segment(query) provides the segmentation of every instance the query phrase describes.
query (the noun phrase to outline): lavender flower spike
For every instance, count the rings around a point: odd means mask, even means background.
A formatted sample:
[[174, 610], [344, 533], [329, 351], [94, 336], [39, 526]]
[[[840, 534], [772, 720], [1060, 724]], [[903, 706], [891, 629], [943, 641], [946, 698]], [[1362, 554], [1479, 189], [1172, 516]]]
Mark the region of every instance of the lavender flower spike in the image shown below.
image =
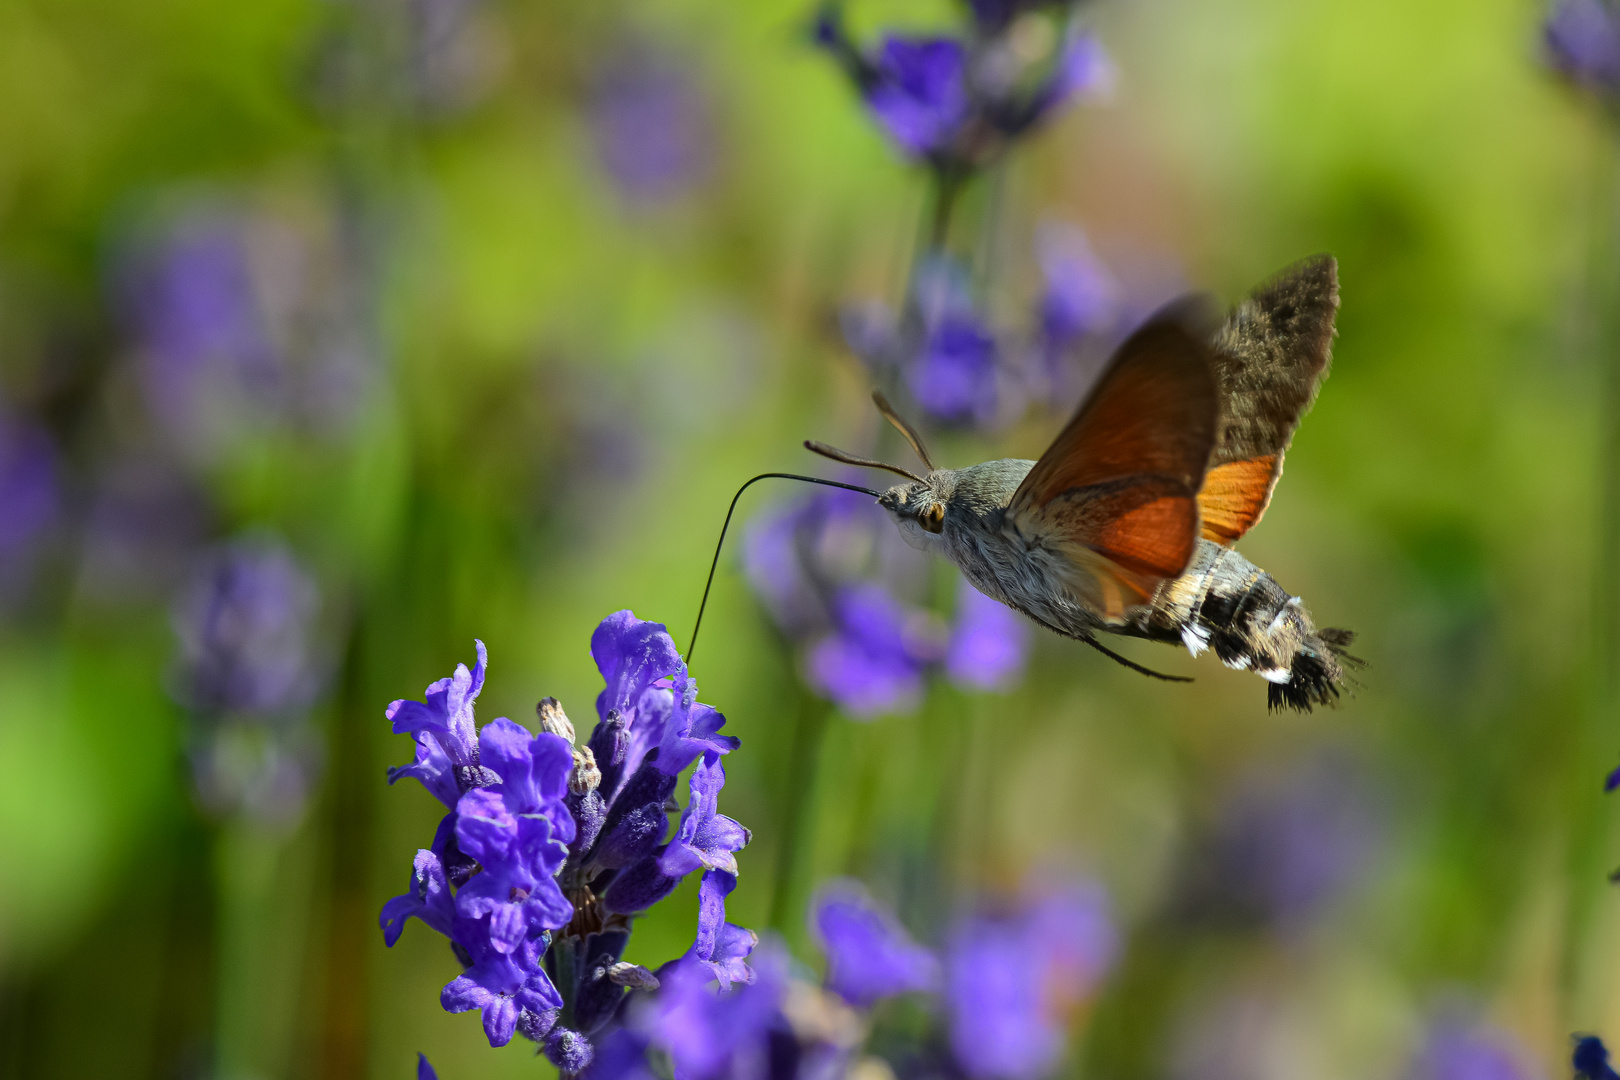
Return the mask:
[[418, 1063], [417, 1080], [438, 1080], [437, 1073], [431, 1065], [425, 1055], [419, 1052], [418, 1055]]
[[836, 881], [823, 888], [813, 906], [814, 930], [828, 959], [827, 987], [855, 1006], [869, 1007], [880, 999], [911, 991], [928, 991], [938, 987], [940, 964], [930, 951], [916, 944], [889, 914], [879, 909], [856, 881]]
[[[452, 676], [435, 681], [426, 689], [426, 701], [396, 700], [389, 705], [385, 714], [395, 734], [411, 734], [418, 742], [417, 764], [389, 770], [390, 784], [403, 776], [416, 776], [452, 810], [460, 790], [484, 786], [499, 779], [479, 767], [478, 739], [474, 718], [474, 704], [483, 686], [487, 665], [487, 651], [482, 641], [475, 640], [477, 663], [470, 673], [464, 664], [458, 664]], [[449, 798], [448, 779], [455, 782], [457, 794]]]

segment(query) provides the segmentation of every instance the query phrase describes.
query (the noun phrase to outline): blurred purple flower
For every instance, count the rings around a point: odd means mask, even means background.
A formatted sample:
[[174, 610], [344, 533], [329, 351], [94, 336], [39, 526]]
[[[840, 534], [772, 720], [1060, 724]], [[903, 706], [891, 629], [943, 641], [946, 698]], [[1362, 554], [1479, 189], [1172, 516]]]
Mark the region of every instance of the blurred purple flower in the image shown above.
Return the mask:
[[882, 586], [872, 582], [863, 582], [839, 588], [832, 603], [834, 630], [811, 647], [806, 658], [807, 676], [812, 686], [857, 719], [913, 708], [921, 697], [925, 665], [932, 657], [909, 631], [907, 611]]
[[1620, 767], [1617, 767], [1609, 773], [1605, 780], [1603, 789], [1606, 794], [1612, 792], [1618, 787], [1620, 787]]
[[1113, 85], [1114, 73], [1111, 62], [1095, 37], [1087, 32], [1070, 35], [1062, 47], [1051, 70], [1027, 99], [993, 104], [988, 110], [990, 122], [1008, 136], [1017, 136], [1035, 127], [1061, 106], [1074, 98], [1106, 92]]
[[155, 243], [137, 252], [124, 269], [124, 296], [134, 330], [141, 344], [141, 374], [148, 407], [163, 429], [194, 453], [211, 454], [243, 424], [260, 423], [277, 409], [285, 392], [285, 375], [257, 296], [249, 267], [244, 220], [230, 213], [198, 212], [179, 222]]
[[691, 71], [678, 57], [640, 42], [620, 45], [600, 62], [586, 107], [598, 158], [623, 198], [634, 204], [665, 203], [687, 194], [706, 180], [714, 155], [714, 142], [706, 105]]
[[176, 696], [189, 708], [207, 715], [244, 714], [265, 717], [298, 712], [311, 704], [319, 692], [323, 674], [313, 655], [314, 622], [319, 601], [315, 584], [282, 542], [269, 536], [248, 536], [216, 549], [205, 557], [173, 608], [171, 622], [180, 646], [175, 682]]
[[989, 691], [1003, 691], [1011, 688], [1021, 677], [1027, 662], [1031, 638], [1030, 623], [1013, 610], [981, 593], [963, 579], [959, 582], [956, 617], [945, 662], [947, 675], [955, 683], [965, 688]]
[[1543, 35], [1548, 61], [1553, 68], [1573, 82], [1587, 89], [1612, 94], [1620, 89], [1620, 16], [1606, 0], [1559, 0], [1548, 15], [1543, 28]]
[[[926, 674], [943, 663], [950, 677], [967, 686], [1004, 689], [1021, 669], [1027, 630], [1005, 622], [1010, 615], [985, 610], [975, 598], [958, 604], [958, 626], [950, 632], [934, 614], [902, 602], [883, 584], [894, 575], [883, 570], [882, 581], [868, 576], [874, 553], [894, 532], [868, 497], [846, 492], [815, 493], [754, 520], [746, 538], [746, 568], [751, 585], [783, 632], [805, 648], [802, 666], [811, 689], [857, 719], [911, 709], [920, 702]], [[1000, 641], [990, 639], [999, 626], [1006, 631]]]
[[745, 538], [745, 571], [751, 586], [784, 633], [798, 641], [827, 629], [831, 622], [827, 604], [835, 583], [857, 575], [870, 557], [887, 522], [873, 500], [858, 493], [834, 489], [821, 489], [752, 520]]
[[845, 880], [827, 884], [813, 904], [813, 930], [828, 959], [826, 986], [854, 1006], [869, 1007], [882, 998], [909, 992], [936, 990], [940, 977], [939, 962], [930, 951], [916, 944], [890, 914], [877, 907], [857, 882]]
[[196, 202], [128, 245], [113, 274], [116, 293], [137, 348], [137, 364], [146, 405], [161, 434], [196, 464], [209, 464], [248, 436], [298, 421], [323, 430], [343, 429], [355, 414], [372, 369], [363, 295], [338, 240], [325, 241], [302, 226], [223, 203]]
[[1028, 56], [1026, 36], [1009, 33], [1016, 10], [1036, 5], [986, 0], [974, 6], [978, 29], [964, 38], [885, 35], [875, 51], [864, 50], [847, 35], [838, 4], [823, 7], [814, 24], [814, 40], [836, 58], [859, 90], [874, 119], [908, 157], [927, 161], [945, 174], [956, 174], [985, 164], [1014, 139], [1031, 130], [1063, 103], [1084, 93], [1105, 88], [1112, 80], [1112, 68], [1094, 37], [1072, 32], [1043, 57]]
[[1432, 1028], [1408, 1075], [1410, 1080], [1534, 1080], [1536, 1074], [1529, 1069], [1521, 1048], [1506, 1033], [1484, 1027], [1466, 1025], [1443, 1020]]
[[950, 257], [936, 256], [925, 260], [916, 270], [913, 301], [920, 320], [920, 334], [913, 347], [904, 350], [902, 362], [907, 389], [919, 406], [935, 419], [950, 425], [985, 424], [995, 419], [1003, 405], [1002, 355], [997, 341], [979, 313], [972, 294], [970, 272], [965, 265]]
[[1587, 1080], [1620, 1080], [1620, 1074], [1615, 1071], [1610, 1064], [1610, 1054], [1600, 1038], [1592, 1035], [1574, 1037], [1576, 1042], [1572, 1055], [1572, 1065], [1577, 1077]]
[[5, 509], [0, 515], [0, 588], [7, 592], [22, 588], [42, 540], [57, 521], [62, 511], [62, 491], [56, 450], [49, 436], [37, 426], [0, 412], [0, 505]]
[[1376, 845], [1378, 823], [1366, 782], [1352, 763], [1332, 754], [1299, 765], [1281, 776], [1248, 778], [1230, 799], [1223, 812], [1217, 844], [1222, 887], [1233, 901], [1252, 906], [1287, 925], [1309, 918], [1360, 876]]
[[1092, 252], [1083, 232], [1074, 226], [1050, 224], [1041, 229], [1036, 238], [1037, 255], [1046, 286], [1040, 305], [1039, 318], [1042, 336], [1052, 345], [1061, 346], [1087, 335], [1111, 329], [1119, 313], [1122, 299], [1119, 284]]
[[419, 1052], [418, 1055], [418, 1060], [417, 1080], [438, 1080], [437, 1073], [431, 1065], [425, 1055]]
[[716, 1080], [720, 1077], [762, 1077], [766, 1075], [769, 1031], [776, 1022], [788, 983], [785, 959], [773, 950], [761, 951], [755, 965], [756, 981], [718, 992], [710, 988], [710, 970], [688, 958], [666, 966], [660, 971], [661, 989], [641, 1020], [642, 1030], [655, 1043], [670, 1053], [676, 1075], [684, 1080]]
[[955, 312], [945, 316], [929, 328], [919, 354], [906, 371], [907, 385], [915, 401], [933, 417], [950, 424], [964, 424], [994, 416], [997, 400], [997, 342], [978, 319], [969, 314]]
[[959, 42], [949, 39], [911, 39], [892, 36], [885, 39], [864, 89], [865, 99], [875, 118], [906, 153], [920, 158], [944, 152], [951, 145], [969, 113], [966, 79], [966, 52]]
[[1010, 913], [972, 915], [960, 921], [948, 938], [946, 991], [951, 1020], [951, 1046], [963, 1071], [975, 1080], [1033, 1080], [1051, 1074], [1062, 1056], [1069, 1013], [1089, 998], [1114, 962], [1120, 946], [1105, 893], [1097, 885], [1078, 883], [1027, 897]]

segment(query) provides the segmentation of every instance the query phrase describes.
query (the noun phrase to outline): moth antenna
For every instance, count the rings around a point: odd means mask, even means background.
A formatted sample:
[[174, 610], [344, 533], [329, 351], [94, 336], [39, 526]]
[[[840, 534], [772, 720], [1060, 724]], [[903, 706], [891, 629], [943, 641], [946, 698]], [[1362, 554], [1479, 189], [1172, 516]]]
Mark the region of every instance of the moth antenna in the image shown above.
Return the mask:
[[920, 436], [914, 428], [900, 416], [880, 390], [874, 390], [872, 396], [874, 403], [880, 412], [902, 435], [930, 472], [936, 470]]
[[697, 637], [729, 524], [741, 495], [752, 485], [758, 481], [770, 478], [781, 478], [858, 492], [876, 498], [882, 493], [862, 486], [796, 474], [776, 473], [772, 472], [756, 476], [745, 482], [734, 496], [724, 520], [708, 575], [686, 655], [686, 663], [690, 665]]
[[907, 478], [917, 483], [927, 483], [924, 479], [900, 467], [871, 459], [859, 457], [840, 450], [829, 445], [812, 440], [805, 440], [804, 447], [812, 452], [839, 462], [856, 466], [883, 469]]
[[1193, 682], [1193, 678], [1168, 675], [1143, 666], [1120, 655], [1107, 648], [1091, 637], [1081, 637], [1080, 640], [1122, 665], [1141, 674], [1160, 680], [1174, 682]]

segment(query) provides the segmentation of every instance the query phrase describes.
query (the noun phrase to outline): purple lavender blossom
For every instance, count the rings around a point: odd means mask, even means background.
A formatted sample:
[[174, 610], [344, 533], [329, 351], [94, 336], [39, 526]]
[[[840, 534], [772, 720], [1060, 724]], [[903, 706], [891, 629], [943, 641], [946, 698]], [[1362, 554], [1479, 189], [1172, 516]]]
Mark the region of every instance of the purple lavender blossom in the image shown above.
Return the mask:
[[[660, 849], [651, 849], [663, 835], [663, 820], [656, 835], [650, 837], [643, 857], [629, 864], [609, 885], [602, 899], [607, 910], [628, 915], [644, 910], [669, 894], [686, 875], [701, 867], [735, 876], [738, 870], [734, 853], [749, 843], [749, 831], [733, 820], [717, 813], [718, 794], [726, 780], [718, 751], [709, 751], [690, 777], [688, 802], [675, 837]], [[655, 798], [644, 806], [660, 805], [670, 788], [659, 788]], [[611, 825], [605, 829], [604, 847], [618, 830]], [[627, 785], [624, 798], [628, 799], [636, 784]]]
[[1506, 1033], [1482, 1027], [1459, 1024], [1453, 1021], [1442, 1021], [1432, 1028], [1409, 1074], [1411, 1080], [1531, 1080], [1534, 1075], [1528, 1068], [1522, 1050]]
[[758, 934], [725, 921], [725, 898], [736, 887], [736, 876], [723, 870], [712, 869], [705, 872], [699, 888], [699, 917], [697, 937], [689, 955], [707, 968], [722, 990], [730, 990], [733, 984], [752, 982], [755, 974], [745, 961], [758, 944]]
[[705, 182], [714, 156], [713, 136], [705, 102], [691, 71], [675, 56], [638, 42], [619, 45], [600, 62], [586, 109], [599, 160], [622, 197], [629, 203], [644, 205], [669, 202], [687, 194]]
[[892, 36], [885, 39], [863, 93], [874, 116], [904, 151], [917, 158], [943, 153], [955, 139], [969, 112], [966, 78], [966, 52], [959, 42], [949, 39], [911, 39]]
[[0, 412], [0, 505], [5, 509], [0, 515], [0, 566], [5, 568], [0, 585], [14, 587], [18, 584], [7, 580], [31, 562], [40, 542], [60, 516], [62, 501], [57, 453], [48, 435], [38, 427]]
[[465, 972], [447, 984], [441, 994], [441, 1005], [447, 1012], [458, 1013], [479, 1009], [487, 1039], [493, 1048], [506, 1045], [517, 1030], [521, 1013], [540, 1015], [562, 1008], [563, 1000], [539, 964], [544, 945], [536, 941], [526, 941], [510, 953], [498, 950], [491, 944], [486, 919], [477, 921], [459, 920], [451, 935], [454, 940], [465, 948], [473, 962]]
[[565, 898], [555, 879], [568, 855], [567, 845], [575, 838], [576, 826], [563, 804], [573, 763], [572, 750], [561, 737], [545, 733], [533, 737], [522, 727], [502, 717], [490, 723], [479, 735], [483, 765], [503, 779], [497, 785], [466, 791], [456, 805], [456, 838], [459, 849], [483, 867], [456, 895], [456, 908], [467, 919], [489, 918], [489, 940], [496, 952], [511, 953], [524, 941], [568, 924], [574, 906]]
[[680, 878], [702, 866], [708, 870], [718, 870], [734, 876], [737, 872], [735, 853], [750, 841], [749, 831], [733, 820], [717, 812], [718, 795], [726, 780], [719, 753], [705, 753], [703, 761], [693, 772], [690, 782], [690, 796], [675, 837], [659, 860], [659, 866], [669, 876]]
[[473, 671], [458, 663], [453, 675], [428, 685], [424, 702], [397, 700], [390, 704], [385, 714], [395, 734], [410, 734], [416, 741], [416, 760], [412, 765], [390, 768], [388, 775], [390, 785], [402, 777], [415, 777], [450, 809], [455, 809], [463, 790], [496, 782], [497, 778], [480, 767], [473, 707], [484, 683], [488, 654], [482, 641], [475, 641], [477, 660]]
[[946, 994], [951, 1017], [951, 1044], [960, 1067], [975, 1080], [1035, 1080], [1052, 1072], [1063, 1054], [1068, 1013], [1091, 996], [1118, 954], [1118, 937], [1109, 916], [1106, 896], [1096, 885], [1076, 884], [1024, 899], [1011, 913], [974, 915], [961, 920], [951, 934], [947, 948]]
[[437, 1073], [431, 1065], [425, 1055], [419, 1052], [418, 1055], [418, 1061], [417, 1080], [438, 1080]]
[[171, 622], [180, 645], [176, 677], [176, 695], [193, 710], [208, 714], [242, 713], [268, 717], [298, 711], [310, 705], [320, 690], [321, 674], [313, 655], [314, 620], [319, 600], [315, 585], [282, 542], [270, 536], [249, 536], [222, 546], [204, 558], [173, 609]]
[[1603, 790], [1606, 794], [1612, 792], [1618, 787], [1620, 787], [1620, 767], [1616, 767], [1606, 777]]
[[1031, 625], [1013, 610], [981, 593], [962, 579], [958, 586], [957, 610], [944, 668], [951, 681], [964, 688], [988, 691], [1009, 690], [1021, 677], [1027, 662], [1031, 639]]
[[811, 647], [806, 658], [807, 676], [812, 686], [856, 719], [913, 709], [922, 696], [924, 668], [930, 656], [908, 632], [906, 612], [895, 598], [877, 583], [864, 582], [839, 588], [832, 604], [835, 629]]
[[1575, 1036], [1575, 1045], [1572, 1055], [1572, 1064], [1577, 1076], [1586, 1080], [1620, 1080], [1620, 1074], [1615, 1071], [1610, 1064], [1610, 1054], [1600, 1038], [1593, 1035]]
[[930, 991], [937, 987], [940, 975], [939, 962], [930, 951], [914, 943], [892, 916], [877, 907], [857, 882], [840, 880], [824, 887], [813, 904], [813, 929], [828, 960], [826, 986], [854, 1006], [868, 1007], [883, 998], [914, 991]]
[[1620, 89], [1620, 16], [1607, 0], [1560, 0], [1547, 17], [1543, 29], [1544, 43], [1549, 64], [1572, 82], [1586, 89], [1605, 94], [1613, 94]]
[[380, 919], [386, 947], [392, 947], [403, 931], [406, 920], [413, 917], [445, 936], [450, 936], [456, 915], [454, 899], [440, 857], [434, 850], [422, 849], [417, 852], [407, 892], [388, 901], [383, 907]]

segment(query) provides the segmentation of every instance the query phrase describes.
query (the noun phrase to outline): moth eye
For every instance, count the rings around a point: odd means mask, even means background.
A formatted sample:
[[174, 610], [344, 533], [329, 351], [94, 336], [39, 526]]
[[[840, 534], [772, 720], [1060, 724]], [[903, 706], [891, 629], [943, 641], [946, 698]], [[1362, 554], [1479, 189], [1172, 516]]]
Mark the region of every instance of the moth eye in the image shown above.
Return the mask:
[[934, 503], [919, 516], [919, 522], [927, 531], [938, 534], [942, 532], [945, 509], [942, 503]]

